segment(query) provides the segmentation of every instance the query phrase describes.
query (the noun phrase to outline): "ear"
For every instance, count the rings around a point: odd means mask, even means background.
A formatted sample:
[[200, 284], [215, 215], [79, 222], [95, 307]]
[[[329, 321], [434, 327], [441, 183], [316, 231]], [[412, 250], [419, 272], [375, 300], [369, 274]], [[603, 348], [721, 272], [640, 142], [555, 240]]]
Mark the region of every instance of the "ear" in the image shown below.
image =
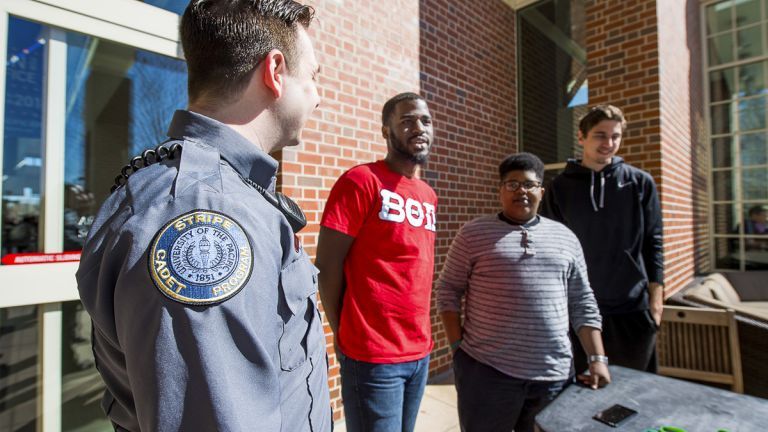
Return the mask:
[[285, 76], [287, 75], [288, 71], [284, 54], [278, 50], [271, 50], [266, 56], [263, 62], [264, 66], [262, 79], [265, 85], [272, 93], [276, 100], [281, 97], [285, 90]]
[[586, 137], [583, 135], [581, 130], [578, 130], [577, 135], [578, 144], [581, 146], [583, 146], [583, 141], [584, 141]]
[[389, 128], [386, 126], [382, 126], [382, 130], [381, 128], [383, 138], [386, 140], [388, 140], [389, 132]]

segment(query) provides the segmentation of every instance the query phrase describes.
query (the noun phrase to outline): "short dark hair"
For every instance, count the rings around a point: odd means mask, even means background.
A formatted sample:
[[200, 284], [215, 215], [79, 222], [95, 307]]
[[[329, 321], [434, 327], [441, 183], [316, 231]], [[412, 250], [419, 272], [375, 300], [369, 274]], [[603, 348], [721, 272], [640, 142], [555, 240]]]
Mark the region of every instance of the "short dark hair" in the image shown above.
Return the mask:
[[408, 100], [425, 100], [423, 97], [415, 93], [409, 92], [405, 92], [396, 95], [388, 100], [384, 105], [382, 109], [382, 126], [387, 126], [396, 107], [398, 103]]
[[290, 0], [191, 0], [183, 15], [180, 24], [180, 36], [188, 68], [188, 90], [190, 103], [212, 94], [216, 100], [228, 100], [244, 89], [255, 68], [271, 50], [277, 49], [284, 53], [287, 65], [291, 68], [297, 56], [296, 48], [297, 24], [308, 27], [314, 15], [314, 8]]
[[620, 122], [623, 133], [626, 129], [626, 120], [621, 109], [615, 106], [605, 104], [607, 105], [597, 105], [593, 107], [579, 119], [579, 130], [584, 138], [587, 136], [590, 130], [602, 121], [607, 120], [617, 121]]
[[755, 205], [748, 210], [748, 214], [750, 217], [763, 213], [768, 212], [768, 210], [761, 205]]
[[533, 171], [536, 175], [539, 181], [543, 181], [544, 172], [545, 168], [543, 163], [539, 157], [531, 153], [525, 152], [520, 152], [509, 156], [502, 161], [499, 166], [499, 177], [501, 181], [510, 171]]

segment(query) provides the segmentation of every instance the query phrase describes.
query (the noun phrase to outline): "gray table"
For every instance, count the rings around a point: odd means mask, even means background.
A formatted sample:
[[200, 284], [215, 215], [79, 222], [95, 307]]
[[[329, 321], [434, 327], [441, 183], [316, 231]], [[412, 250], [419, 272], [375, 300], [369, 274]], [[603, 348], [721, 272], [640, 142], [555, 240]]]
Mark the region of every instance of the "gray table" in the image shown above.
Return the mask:
[[[691, 432], [715, 432], [720, 429], [736, 432], [768, 431], [768, 400], [739, 394], [724, 390], [611, 365], [612, 384], [596, 391], [579, 385], [571, 385], [554, 401], [536, 417], [536, 423], [540, 430], [547, 432], [584, 431], [594, 432], [605, 431], [642, 431], [648, 428], [663, 426], [675, 426]], [[638, 414], [628, 419], [619, 428], [613, 428], [591, 418], [597, 413], [615, 404], [620, 404], [635, 410]]]

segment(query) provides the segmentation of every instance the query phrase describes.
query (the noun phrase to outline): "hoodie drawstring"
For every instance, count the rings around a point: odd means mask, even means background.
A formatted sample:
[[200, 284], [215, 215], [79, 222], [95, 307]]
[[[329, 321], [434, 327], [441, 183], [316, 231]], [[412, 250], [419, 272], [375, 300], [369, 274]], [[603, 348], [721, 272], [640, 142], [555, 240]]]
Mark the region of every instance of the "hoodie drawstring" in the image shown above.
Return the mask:
[[594, 211], [597, 212], [598, 210], [597, 204], [596, 204], [594, 196], [594, 191], [595, 181], [594, 176], [595, 174], [593, 170], [591, 173], [590, 195], [591, 200]]
[[[599, 211], [597, 203], [595, 200], [595, 195], [594, 191], [595, 187], [595, 173], [593, 170], [591, 173], [590, 196], [593, 208], [595, 212]], [[604, 202], [605, 180], [604, 173], [600, 171], [600, 193], [599, 208], [604, 208]]]
[[600, 177], [600, 203], [599, 207], [602, 208], [604, 207], [604, 199], [605, 179], [604, 174], [601, 170]]

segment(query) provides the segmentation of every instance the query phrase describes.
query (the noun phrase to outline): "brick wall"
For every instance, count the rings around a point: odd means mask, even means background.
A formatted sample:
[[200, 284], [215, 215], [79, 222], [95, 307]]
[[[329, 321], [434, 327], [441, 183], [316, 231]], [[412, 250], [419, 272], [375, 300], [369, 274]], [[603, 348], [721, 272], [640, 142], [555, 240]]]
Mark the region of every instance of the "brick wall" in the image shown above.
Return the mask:
[[688, 282], [695, 273], [708, 266], [707, 197], [706, 173], [708, 165], [702, 94], [702, 63], [699, 2], [669, 2], [658, 16], [661, 108], [662, 178], [662, 197], [665, 215], [665, 250], [666, 282], [671, 290], [679, 288]]
[[[436, 146], [427, 166], [425, 178], [435, 189], [439, 198], [435, 278], [439, 274], [452, 239], [464, 223], [478, 216], [499, 210], [497, 165], [508, 154], [516, 151], [516, 101], [515, 12], [500, 0], [480, 0], [473, 2], [458, 2], [447, 0], [421, 0], [420, 7], [421, 36], [420, 41], [421, 87], [435, 119]], [[432, 354], [430, 369], [433, 375], [448, 370], [451, 361], [448, 344], [433, 303], [432, 318], [435, 348]]]
[[[664, 13], [658, 13], [656, 0], [588, 0], [586, 9], [590, 104], [609, 103], [622, 107], [628, 119], [627, 133], [619, 153], [630, 163], [651, 173], [659, 188], [665, 225], [664, 234], [665, 281], [668, 296], [691, 279], [695, 270], [694, 251], [705, 250], [706, 233], [702, 223], [706, 210], [706, 179], [705, 146], [699, 141], [703, 128], [701, 109], [701, 58], [698, 31], [698, 2], [664, 2]], [[706, 258], [705, 254], [698, 253], [702, 263]], [[688, 33], [679, 31], [687, 25]]]
[[[383, 158], [387, 147], [381, 135], [380, 109], [386, 100], [398, 92], [415, 91], [425, 95], [435, 120], [435, 146], [433, 155], [424, 172], [424, 177], [436, 190], [439, 197], [438, 234], [436, 254], [436, 274], [441, 268], [451, 240], [462, 223], [497, 208], [495, 170], [502, 157], [515, 150], [515, 79], [514, 12], [500, 0], [484, 0], [474, 3], [443, 0], [406, 0], [341, 2], [336, 0], [318, 0], [309, 2], [317, 9], [317, 19], [310, 31], [322, 70], [319, 79], [321, 106], [304, 131], [304, 144], [298, 148], [285, 150], [277, 155], [281, 168], [278, 181], [283, 192], [295, 198], [306, 212], [309, 224], [301, 236], [307, 252], [314, 257], [320, 218], [329, 190], [343, 172], [354, 165]], [[447, 370], [450, 359], [440, 320], [433, 307], [432, 322], [436, 345], [430, 367], [432, 375]], [[336, 420], [343, 417], [337, 359], [331, 354], [329, 382]], [[326, 324], [328, 351], [333, 354], [330, 330]]]

